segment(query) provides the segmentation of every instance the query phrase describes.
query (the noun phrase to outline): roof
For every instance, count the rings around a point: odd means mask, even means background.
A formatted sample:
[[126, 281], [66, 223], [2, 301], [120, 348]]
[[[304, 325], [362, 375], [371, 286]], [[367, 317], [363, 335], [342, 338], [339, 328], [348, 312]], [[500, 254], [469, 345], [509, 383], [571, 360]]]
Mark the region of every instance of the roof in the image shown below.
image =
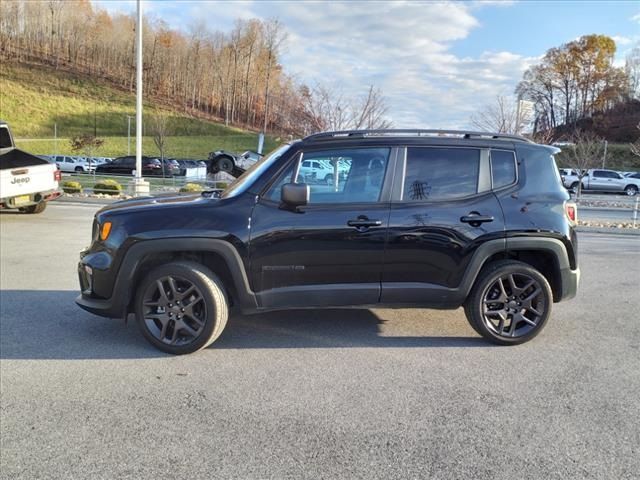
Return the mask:
[[502, 140], [512, 142], [535, 143], [523, 136], [490, 132], [465, 131], [461, 130], [443, 130], [421, 129], [385, 129], [383, 130], [350, 130], [323, 132], [307, 136], [302, 140], [305, 142], [318, 142], [328, 140], [333, 140], [355, 138], [369, 138], [392, 137], [396, 138], [417, 137], [439, 137], [465, 139]]

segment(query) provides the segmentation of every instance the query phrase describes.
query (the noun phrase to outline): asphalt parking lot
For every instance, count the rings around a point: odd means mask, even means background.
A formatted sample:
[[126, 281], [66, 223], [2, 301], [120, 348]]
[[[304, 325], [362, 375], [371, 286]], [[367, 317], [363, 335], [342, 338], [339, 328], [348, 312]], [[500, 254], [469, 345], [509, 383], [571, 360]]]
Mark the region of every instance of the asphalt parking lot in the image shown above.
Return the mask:
[[78, 251], [88, 243], [94, 207], [59, 204], [36, 216], [0, 212], [0, 478], [5, 479], [283, 478], [502, 478], [506, 479], [597, 478], [638, 478], [640, 467], [640, 236], [580, 234], [581, 290], [573, 301], [555, 305], [553, 318], [536, 341], [517, 347], [495, 347], [483, 342], [467, 324], [461, 311], [403, 310], [363, 310], [299, 311], [232, 318], [221, 338], [207, 350], [184, 357], [168, 357], [146, 343], [133, 323], [102, 319], [78, 309], [73, 301], [77, 293], [76, 263]]

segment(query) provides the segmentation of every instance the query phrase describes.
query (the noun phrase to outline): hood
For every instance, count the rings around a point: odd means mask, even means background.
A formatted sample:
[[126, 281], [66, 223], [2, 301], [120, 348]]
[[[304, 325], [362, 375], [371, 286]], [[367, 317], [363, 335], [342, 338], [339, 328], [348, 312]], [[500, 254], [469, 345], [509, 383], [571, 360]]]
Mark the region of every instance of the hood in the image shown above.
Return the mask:
[[171, 193], [154, 196], [139, 197], [115, 202], [101, 209], [97, 214], [112, 213], [122, 213], [135, 211], [162, 208], [183, 207], [194, 207], [203, 204], [207, 204], [218, 201], [218, 199], [204, 196], [199, 193], [191, 194], [180, 194]]

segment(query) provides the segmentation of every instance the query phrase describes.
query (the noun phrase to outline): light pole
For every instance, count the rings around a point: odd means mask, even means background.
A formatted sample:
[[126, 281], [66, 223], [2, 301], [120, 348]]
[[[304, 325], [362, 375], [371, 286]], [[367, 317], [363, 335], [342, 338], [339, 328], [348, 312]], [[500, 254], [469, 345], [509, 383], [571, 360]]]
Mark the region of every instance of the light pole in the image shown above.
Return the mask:
[[127, 115], [128, 123], [128, 156], [130, 156], [130, 145], [131, 127], [131, 120], [132, 116], [131, 115]]
[[136, 125], [136, 180], [138, 184], [142, 178], [141, 176], [142, 166], [142, 85], [143, 60], [142, 49], [142, 0], [137, 0], [137, 15], [136, 38]]
[[142, 34], [142, 0], [137, 0], [136, 44], [136, 160], [135, 177], [132, 183], [133, 195], [149, 195], [149, 183], [142, 178], [142, 116], [143, 60], [142, 43], [143, 39]]

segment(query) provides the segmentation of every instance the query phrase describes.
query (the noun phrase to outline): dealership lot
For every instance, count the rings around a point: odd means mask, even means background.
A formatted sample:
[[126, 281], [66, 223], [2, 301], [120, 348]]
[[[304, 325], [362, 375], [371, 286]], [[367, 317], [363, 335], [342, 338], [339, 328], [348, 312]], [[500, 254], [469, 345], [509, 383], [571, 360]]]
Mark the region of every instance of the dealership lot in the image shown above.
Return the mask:
[[146, 343], [133, 323], [98, 318], [75, 307], [77, 254], [89, 241], [92, 215], [98, 207], [54, 203], [39, 216], [0, 212], [0, 417], [1, 433], [0, 478], [338, 478], [635, 478], [640, 468], [640, 299], [639, 288], [640, 236], [580, 234], [580, 257], [583, 279], [577, 299], [556, 305], [551, 323], [534, 342], [504, 349], [484, 343], [467, 324], [461, 311], [407, 310], [360, 310], [300, 311], [231, 318], [221, 338], [208, 350], [185, 357], [166, 356]]

